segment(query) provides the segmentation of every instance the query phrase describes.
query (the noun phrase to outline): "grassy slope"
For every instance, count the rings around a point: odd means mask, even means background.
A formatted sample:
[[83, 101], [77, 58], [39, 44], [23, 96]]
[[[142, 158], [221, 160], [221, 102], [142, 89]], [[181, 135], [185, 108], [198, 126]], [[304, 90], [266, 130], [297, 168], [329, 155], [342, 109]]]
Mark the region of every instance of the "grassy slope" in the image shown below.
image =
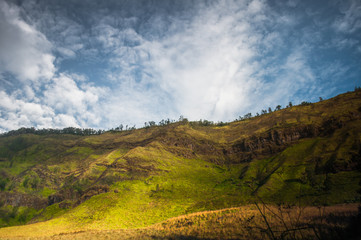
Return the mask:
[[[352, 167], [355, 162], [355, 157], [359, 157], [361, 136], [360, 122], [357, 118], [350, 121], [350, 116], [358, 114], [361, 103], [361, 97], [357, 91], [337, 97], [331, 100], [310, 105], [293, 107], [244, 121], [234, 123], [221, 127], [177, 123], [166, 127], [156, 127], [128, 132], [108, 133], [98, 136], [83, 137], [63, 135], [49, 136], [24, 135], [5, 138], [0, 138], [0, 173], [5, 184], [5, 192], [17, 192], [33, 195], [43, 199], [56, 192], [67, 189], [68, 199], [64, 201], [70, 203], [64, 207], [56, 203], [43, 210], [30, 207], [17, 208], [8, 205], [2, 206], [1, 210], [4, 216], [0, 222], [4, 226], [24, 223], [36, 216], [31, 222], [53, 219], [26, 226], [0, 229], [0, 236], [36, 236], [57, 234], [70, 231], [145, 227], [172, 217], [193, 212], [238, 206], [261, 198], [272, 203], [285, 202], [307, 204], [358, 202], [360, 198], [358, 191], [361, 177], [360, 171]], [[244, 161], [231, 164], [236, 157], [223, 154], [223, 150], [243, 139], [253, 136], [262, 136], [275, 129], [283, 129], [303, 125], [321, 126], [331, 116], [345, 124], [331, 134], [303, 139], [289, 143], [289, 147], [270, 155], [259, 155], [250, 162]], [[77, 206], [76, 201], [88, 187], [101, 184], [110, 186], [110, 192], [94, 196]]]
[[[245, 205], [240, 207], [211, 211], [206, 211], [174, 217], [162, 222], [146, 227], [139, 228], [117, 229], [108, 230], [104, 229], [94, 229], [88, 230], [84, 228], [71, 227], [70, 222], [63, 222], [60, 226], [59, 222], [51, 221], [55, 225], [39, 223], [21, 227], [23, 228], [14, 227], [6, 228], [7, 231], [2, 234], [3, 239], [10, 239], [14, 237], [30, 239], [51, 239], [141, 239], [275, 239], [270, 236], [271, 229], [276, 239], [357, 239], [360, 219], [354, 217], [357, 213], [357, 204], [339, 205], [324, 207], [302, 207], [274, 206], [259, 204], [260, 211], [256, 205]], [[265, 216], [269, 224], [268, 228], [261, 212]], [[59, 226], [61, 227], [55, 231], [54, 226]]]

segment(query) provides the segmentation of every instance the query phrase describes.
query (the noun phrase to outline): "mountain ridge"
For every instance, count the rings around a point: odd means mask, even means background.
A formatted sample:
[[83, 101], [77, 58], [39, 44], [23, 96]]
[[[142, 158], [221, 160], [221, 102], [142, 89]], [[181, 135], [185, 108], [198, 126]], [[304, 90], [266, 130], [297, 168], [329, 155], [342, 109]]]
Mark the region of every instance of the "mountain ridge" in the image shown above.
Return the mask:
[[202, 122], [182, 121], [163, 126], [154, 126], [126, 131], [107, 132], [99, 135], [82, 136], [63, 134], [23, 134], [15, 136], [1, 136], [0, 141], [0, 166], [1, 186], [0, 198], [2, 217], [0, 223], [2, 227], [30, 223], [48, 224], [45, 220], [52, 222], [75, 222], [79, 225], [94, 230], [106, 225], [106, 229], [144, 227], [187, 213], [241, 206], [259, 200], [274, 204], [329, 205], [354, 202], [360, 202], [361, 164], [361, 91], [347, 93], [316, 103], [309, 103], [290, 107], [259, 116], [229, 123], [222, 126], [212, 125], [203, 127]]

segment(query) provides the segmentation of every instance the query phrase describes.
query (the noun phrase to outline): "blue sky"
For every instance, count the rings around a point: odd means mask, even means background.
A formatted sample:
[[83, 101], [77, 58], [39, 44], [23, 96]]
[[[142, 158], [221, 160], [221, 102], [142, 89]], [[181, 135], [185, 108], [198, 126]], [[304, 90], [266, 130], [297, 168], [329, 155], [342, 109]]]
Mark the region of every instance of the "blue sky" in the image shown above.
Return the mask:
[[191, 120], [231, 121], [249, 112], [255, 113], [279, 105], [286, 106], [290, 100], [295, 104], [305, 101], [318, 101], [319, 97], [329, 98], [361, 85], [361, 0], [340, 1], [336, 0], [318, 1], [291, 0], [287, 1], [243, 0], [216, 1], [160, 0], [77, 1], [73, 0], [17, 0], [12, 1], [0, 0], [0, 132], [26, 127], [46, 128], [85, 127], [108, 129], [121, 124], [142, 127], [146, 121], [159, 121], [166, 118], [178, 119], [181, 114]]

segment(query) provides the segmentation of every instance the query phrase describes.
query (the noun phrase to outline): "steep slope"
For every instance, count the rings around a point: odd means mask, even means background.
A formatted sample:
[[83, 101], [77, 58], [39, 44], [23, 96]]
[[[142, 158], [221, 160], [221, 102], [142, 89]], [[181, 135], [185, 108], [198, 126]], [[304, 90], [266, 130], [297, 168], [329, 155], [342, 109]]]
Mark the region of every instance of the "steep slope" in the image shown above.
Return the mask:
[[1, 226], [40, 222], [27, 228], [37, 235], [83, 229], [110, 229], [143, 227], [186, 213], [237, 206], [261, 199], [266, 202], [310, 205], [317, 204], [333, 204], [360, 201], [361, 157], [361, 91], [341, 95], [327, 101], [291, 107], [249, 119], [230, 123], [224, 126], [204, 126], [200, 123], [183, 121], [164, 126], [157, 126], [130, 131], [112, 132], [91, 136], [59, 135], [41, 135], [27, 134], [0, 138], [0, 181]]

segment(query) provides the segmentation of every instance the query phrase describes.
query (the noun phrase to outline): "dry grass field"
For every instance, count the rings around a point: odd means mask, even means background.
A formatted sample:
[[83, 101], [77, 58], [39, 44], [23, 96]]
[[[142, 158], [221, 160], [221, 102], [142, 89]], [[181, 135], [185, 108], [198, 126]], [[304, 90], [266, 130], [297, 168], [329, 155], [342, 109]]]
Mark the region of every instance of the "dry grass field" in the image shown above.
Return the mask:
[[7, 237], [5, 232], [2, 232], [2, 239], [60, 239], [64, 240], [77, 239], [180, 239], [283, 239], [357, 239], [358, 224], [360, 220], [360, 214], [357, 219], [358, 209], [358, 204], [348, 204], [331, 206], [313, 207], [285, 206], [278, 206], [262, 204], [256, 204], [234, 208], [230, 208], [221, 210], [200, 212], [181, 216], [169, 219], [165, 221], [148, 227], [131, 229], [103, 230], [98, 231], [82, 229], [57, 234], [40, 237], [29, 237], [20, 231], [16, 232], [12, 232]]

